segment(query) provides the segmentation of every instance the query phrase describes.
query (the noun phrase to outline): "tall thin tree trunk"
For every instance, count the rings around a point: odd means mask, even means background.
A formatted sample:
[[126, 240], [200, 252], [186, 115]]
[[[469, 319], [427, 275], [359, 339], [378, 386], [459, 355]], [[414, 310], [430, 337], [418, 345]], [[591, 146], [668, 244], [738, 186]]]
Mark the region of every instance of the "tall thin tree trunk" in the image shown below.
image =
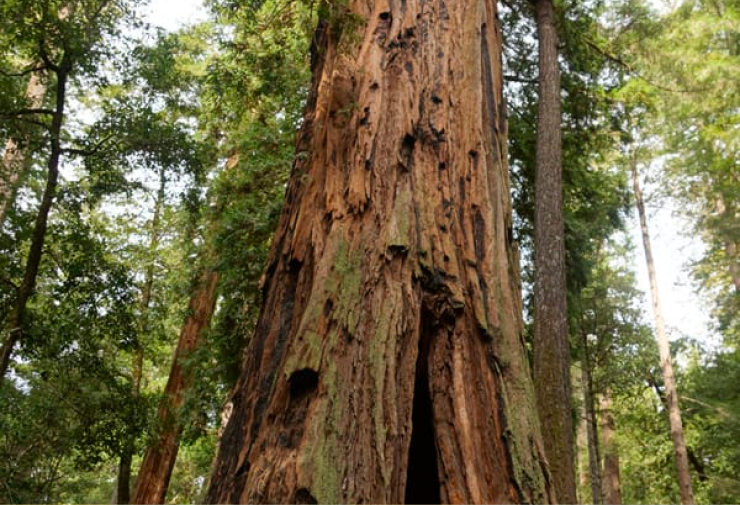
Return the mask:
[[603, 491], [604, 503], [608, 505], [622, 505], [622, 499], [619, 454], [619, 447], [616, 438], [616, 425], [613, 414], [612, 409], [613, 402], [610, 390], [607, 389], [601, 399], [601, 408], [602, 430], [604, 462], [603, 481]]
[[[138, 340], [134, 353], [132, 367], [132, 396], [135, 401], [140, 395], [145, 350], [141, 340], [145, 337], [150, 330], [150, 308], [153, 290], [155, 267], [155, 259], [161, 236], [161, 220], [165, 201], [166, 177], [166, 170], [161, 168], [159, 174], [159, 186], [154, 206], [150, 232], [150, 242], [148, 248], [150, 256], [142, 288], [141, 311]], [[131, 483], [131, 467], [135, 450], [135, 436], [131, 435], [124, 446], [120, 460], [118, 478], [118, 493], [117, 498], [119, 504], [126, 504], [130, 503]]]
[[729, 268], [732, 281], [736, 292], [740, 292], [740, 266], [737, 251], [736, 243], [726, 238], [725, 243], [725, 252], [730, 263]]
[[669, 342], [667, 337], [658, 290], [656, 271], [652, 253], [649, 232], [643, 198], [639, 183], [637, 168], [637, 161], [633, 158], [632, 165], [633, 184], [636, 204], [638, 211], [650, 284], [661, 367], [665, 388], [665, 393], [667, 401], [671, 435], [673, 441], [682, 505], [692, 505], [694, 501], [686, 444], [684, 439], [682, 422], [675, 379], [673, 371]]
[[602, 492], [601, 461], [600, 448], [599, 443], [593, 383], [591, 372], [591, 366], [588, 351], [587, 335], [583, 333], [583, 342], [584, 356], [581, 369], [581, 374], [584, 404], [584, 411], [587, 437], [589, 469], [589, 478], [591, 487], [592, 503], [596, 505], [603, 503]]
[[[578, 422], [576, 439], [577, 443], [577, 458], [576, 462], [578, 481], [578, 491], [579, 495], [577, 503], [587, 503], [586, 490], [590, 480], [589, 475], [588, 441], [587, 434], [586, 417], [584, 413], [578, 417]], [[576, 393], [583, 399], [583, 393], [580, 389]], [[581, 376], [578, 381], [581, 381]]]
[[202, 333], [209, 326], [215, 305], [218, 276], [215, 271], [206, 269], [203, 273], [193, 289], [188, 311], [188, 316], [180, 334], [164, 396], [160, 404], [158, 413], [159, 427], [156, 440], [148, 447], [138, 474], [136, 490], [134, 496], [134, 504], [155, 504], [164, 502], [179, 448], [180, 438], [183, 428], [178, 411], [182, 406], [193, 379], [193, 368], [183, 365], [183, 361], [202, 344]]
[[[701, 459], [692, 449], [692, 447], [687, 445], [687, 453], [688, 459], [696, 474], [698, 479], [702, 482], [706, 482], [708, 478], [704, 464]], [[666, 397], [658, 382], [654, 377], [650, 377], [648, 381], [652, 386], [658, 398], [664, 407], [665, 419], [670, 428], [669, 410]]]
[[570, 351], [567, 318], [567, 295], [562, 190], [561, 91], [554, 6], [552, 0], [534, 0], [539, 44], [539, 90], [535, 178], [534, 307], [534, 382], [546, 453], [549, 463], [557, 496], [562, 503], [576, 503], [576, 497], [570, 366]]
[[[729, 265], [730, 276], [736, 292], [740, 292], [740, 258], [738, 257], [736, 241], [726, 235], [723, 239], [725, 252]], [[727, 209], [723, 198], [720, 195], [716, 200], [716, 208], [718, 213], [725, 219], [731, 219], [727, 214]]]
[[121, 504], [128, 504], [130, 501], [130, 488], [132, 461], [134, 450], [133, 443], [128, 440], [120, 458], [119, 463], [117, 482], [116, 503]]
[[518, 269], [511, 246], [511, 215], [507, 164], [505, 106], [502, 95], [501, 33], [494, 2], [486, 0], [450, 0], [446, 2], [349, 0], [346, 15], [363, 20], [341, 48], [331, 25], [323, 21], [314, 39], [312, 70], [314, 79], [283, 212], [268, 260], [262, 310], [233, 399], [234, 411], [224, 433], [207, 499], [211, 502], [386, 503], [451, 503], [552, 502], [529, 368], [523, 346]]
[[50, 153], [47, 164], [47, 177], [46, 184], [36, 219], [26, 263], [23, 279], [17, 293], [12, 312], [6, 323], [4, 340], [0, 355], [0, 383], [4, 378], [10, 362], [14, 347], [22, 335], [27, 303], [35, 288], [37, 275], [42, 256], [49, 216], [56, 192], [58, 182], [60, 158], [62, 153], [61, 140], [61, 133], [64, 119], [65, 109], [67, 79], [71, 64], [66, 56], [56, 70], [55, 108], [50, 131]]
[[[18, 183], [30, 166], [31, 159], [26, 151], [30, 136], [24, 134], [19, 138], [11, 138], [6, 141], [1, 168], [0, 179], [0, 228], [4, 224], [7, 213], [14, 201]], [[39, 71], [31, 74], [26, 91], [26, 98], [27, 106], [31, 109], [37, 109], [41, 107], [47, 90], [45, 72]]]

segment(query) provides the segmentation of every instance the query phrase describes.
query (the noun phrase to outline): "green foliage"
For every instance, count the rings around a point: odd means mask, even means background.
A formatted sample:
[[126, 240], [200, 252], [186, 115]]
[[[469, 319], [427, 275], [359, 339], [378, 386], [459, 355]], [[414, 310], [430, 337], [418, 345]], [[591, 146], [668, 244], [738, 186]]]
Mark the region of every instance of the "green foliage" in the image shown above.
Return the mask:
[[[658, 366], [657, 349], [651, 330], [644, 322], [641, 310], [642, 294], [636, 289], [634, 273], [624, 260], [633, 256], [631, 245], [610, 241], [604, 245], [593, 260], [594, 266], [588, 283], [580, 292], [569, 299], [571, 310], [570, 328], [573, 335], [577, 336], [580, 359], [587, 351], [596, 393], [605, 393], [608, 389], [618, 394], [631, 391], [644, 386], [646, 377], [654, 373]], [[584, 337], [587, 342], [586, 350], [582, 344]]]
[[219, 3], [219, 24], [231, 27], [221, 38], [222, 52], [209, 66], [210, 73], [205, 94], [210, 129], [223, 132], [222, 152], [227, 158], [226, 165], [215, 178], [211, 190], [213, 228], [210, 233], [218, 256], [217, 270], [221, 273], [220, 288], [223, 300], [211, 337], [218, 351], [217, 366], [228, 384], [236, 381], [241, 364], [241, 351], [253, 330], [261, 300], [259, 286], [271, 240], [282, 206], [282, 200], [294, 153], [294, 143], [309, 85], [309, 39], [305, 27], [310, 14], [302, 4], [277, 0], [261, 2], [258, 9], [231, 10]]
[[[740, 74], [740, 13], [737, 2], [687, 0], [661, 17], [650, 11], [642, 1], [617, 2], [615, 11], [624, 16], [624, 22], [611, 33], [609, 50], [625, 62], [626, 85], [614, 95], [633, 116], [623, 135], [641, 161], [647, 164], [650, 156], [658, 160], [657, 185], [663, 198], [674, 198], [694, 228], [690, 231], [707, 246], [704, 255], [693, 267], [700, 290], [712, 301], [716, 327], [723, 339], [723, 345], [711, 354], [695, 346], [679, 384], [687, 440], [693, 456], [692, 469], [696, 476], [697, 502], [736, 502], [740, 497], [737, 478], [740, 468], [733, 440], [737, 438], [739, 384], [736, 379], [739, 298], [732, 274], [733, 265], [738, 265], [737, 246], [740, 240], [737, 216], [740, 186], [738, 176], [738, 90], [736, 83]], [[663, 479], [661, 472], [652, 472], [645, 488], [651, 495], [633, 495], [636, 501], [664, 501], [676, 495], [668, 493], [668, 483], [660, 491], [656, 483]], [[630, 463], [642, 461], [637, 451]]]
[[[730, 349], [680, 375], [679, 391], [694, 401], [683, 401], [686, 435], [694, 460], [696, 502], [737, 501], [735, 476], [738, 471], [729, 439], [718, 437], [718, 432], [736, 436], [736, 414], [720, 415], [713, 391], [699, 388], [698, 384], [712, 384], [733, 399], [737, 388], [715, 375], [720, 366], [727, 367], [738, 341], [738, 296], [732, 285], [730, 245], [738, 243], [737, 215], [738, 183], [736, 150], [738, 42], [737, 6], [732, 2], [685, 1], [675, 12], [661, 16], [640, 0], [601, 2], [558, 2], [563, 95], [564, 189], [570, 320], [578, 355], [588, 352], [597, 394], [610, 389], [614, 395], [622, 465], [622, 477], [626, 503], [670, 502], [678, 496], [672, 447], [665, 412], [654, 388], [660, 389], [657, 352], [649, 329], [642, 320], [633, 278], [623, 258], [629, 258], [631, 248], [604, 242], [622, 227], [629, 202], [627, 162], [619, 157], [620, 141], [639, 145], [640, 162], [649, 163], [649, 155], [665, 159], [664, 193], [679, 198], [685, 211], [697, 224], [695, 231], [709, 246], [705, 258], [695, 267], [698, 279], [715, 300], [718, 325]], [[536, 104], [536, 42], [527, 3], [521, 2], [504, 9], [508, 85], [511, 99], [510, 131], [516, 225], [527, 261], [532, 231]], [[721, 369], [731, 378], [731, 367]], [[530, 275], [525, 262], [525, 283]]]
[[707, 478], [706, 486], [709, 503], [734, 503], [740, 495], [740, 480], [738, 472], [740, 465], [740, 449], [736, 442], [740, 436], [740, 388], [735, 386], [740, 378], [740, 354], [737, 350], [716, 352], [708, 358], [699, 358], [700, 348], [694, 347], [695, 357], [691, 362], [686, 373], [686, 391], [683, 398], [684, 409], [689, 426], [694, 428], [694, 449], [704, 465]]
[[[566, 256], [569, 290], [574, 293], [586, 284], [592, 267], [590, 261], [601, 241], [623, 226], [622, 220], [628, 205], [627, 179], [624, 173], [613, 169], [608, 162], [608, 150], [614, 146], [611, 119], [613, 112], [604, 92], [605, 80], [613, 85], [609, 63], [586, 42], [598, 29], [599, 8], [580, 2], [564, 2], [560, 5], [559, 34], [562, 44], [561, 78], [563, 91], [563, 172], [566, 239]], [[537, 61], [530, 56], [536, 52], [533, 21], [525, 3], [505, 10], [502, 16], [508, 38], [505, 47], [508, 80], [506, 89], [509, 100], [510, 156], [517, 237], [527, 258], [532, 246], [534, 206], [534, 158], [536, 137]], [[530, 262], [525, 264], [525, 282], [531, 277]]]
[[95, 468], [119, 450], [128, 433], [141, 429], [148, 406], [145, 398], [133, 399], [127, 378], [120, 373], [118, 358], [126, 351], [135, 335], [136, 322], [131, 309], [135, 299], [135, 286], [126, 266], [110, 253], [101, 237], [106, 235], [106, 224], [88, 213], [78, 213], [77, 200], [67, 196], [55, 217], [49, 244], [50, 249], [42, 266], [42, 280], [30, 311], [28, 333], [19, 352], [21, 360], [15, 367], [15, 381], [4, 383], [0, 430], [5, 454], [0, 459], [9, 463], [0, 477], [0, 497], [11, 503], [61, 501], [65, 486], [57, 483], [74, 472]]

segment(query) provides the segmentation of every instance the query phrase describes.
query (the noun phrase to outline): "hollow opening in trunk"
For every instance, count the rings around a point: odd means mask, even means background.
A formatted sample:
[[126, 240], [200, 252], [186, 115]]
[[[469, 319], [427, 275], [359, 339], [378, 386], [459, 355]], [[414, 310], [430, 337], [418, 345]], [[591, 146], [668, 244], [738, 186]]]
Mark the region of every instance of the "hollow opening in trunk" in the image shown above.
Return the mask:
[[407, 479], [405, 493], [405, 503], [416, 504], [441, 504], [435, 436], [433, 422], [433, 414], [428, 371], [429, 353], [432, 330], [430, 323], [433, 316], [426, 311], [422, 311], [421, 318], [422, 324], [416, 368], [412, 418], [412, 431], [407, 470]]

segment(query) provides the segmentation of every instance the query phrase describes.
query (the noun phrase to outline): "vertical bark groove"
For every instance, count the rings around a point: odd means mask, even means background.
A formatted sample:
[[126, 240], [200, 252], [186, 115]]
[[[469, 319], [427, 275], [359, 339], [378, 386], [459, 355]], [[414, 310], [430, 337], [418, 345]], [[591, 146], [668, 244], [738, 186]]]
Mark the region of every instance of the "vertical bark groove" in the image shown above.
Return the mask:
[[[233, 400], [235, 409], [226, 428], [208, 495], [207, 502], [286, 501], [401, 503], [406, 498], [415, 397], [419, 407], [427, 395], [415, 393], [417, 366], [425, 364], [440, 502], [548, 502], [552, 499], [534, 405], [534, 394], [523, 346], [516, 259], [505, 237], [511, 221], [505, 146], [506, 124], [502, 116], [501, 34], [493, 1], [481, 0], [351, 2], [348, 11], [364, 19], [357, 46], [338, 51], [336, 37], [325, 23], [320, 25], [313, 52], [314, 80], [283, 213], [268, 262], [262, 311]], [[305, 398], [305, 416], [288, 416], [292, 374], [305, 369], [317, 371], [317, 388]]]

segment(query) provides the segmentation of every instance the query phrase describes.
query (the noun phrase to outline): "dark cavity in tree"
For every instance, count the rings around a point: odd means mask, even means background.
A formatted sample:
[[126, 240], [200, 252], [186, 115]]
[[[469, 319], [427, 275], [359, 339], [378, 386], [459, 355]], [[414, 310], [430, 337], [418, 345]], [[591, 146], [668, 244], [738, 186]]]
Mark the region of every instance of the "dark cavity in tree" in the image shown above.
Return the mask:
[[296, 491], [295, 502], [297, 504], [302, 504], [315, 505], [318, 503], [316, 499], [310, 492], [307, 488], [300, 488]]
[[407, 480], [405, 492], [405, 503], [416, 504], [441, 504], [436, 445], [433, 423], [433, 414], [429, 383], [429, 375], [428, 368], [430, 344], [433, 333], [431, 326], [434, 316], [428, 311], [423, 311], [421, 317], [422, 325], [419, 341], [419, 350], [417, 359], [412, 416], [412, 431], [407, 470]]
[[291, 403], [295, 402], [306, 397], [316, 390], [318, 386], [318, 373], [312, 369], [306, 368], [293, 372], [289, 378], [290, 396]]

